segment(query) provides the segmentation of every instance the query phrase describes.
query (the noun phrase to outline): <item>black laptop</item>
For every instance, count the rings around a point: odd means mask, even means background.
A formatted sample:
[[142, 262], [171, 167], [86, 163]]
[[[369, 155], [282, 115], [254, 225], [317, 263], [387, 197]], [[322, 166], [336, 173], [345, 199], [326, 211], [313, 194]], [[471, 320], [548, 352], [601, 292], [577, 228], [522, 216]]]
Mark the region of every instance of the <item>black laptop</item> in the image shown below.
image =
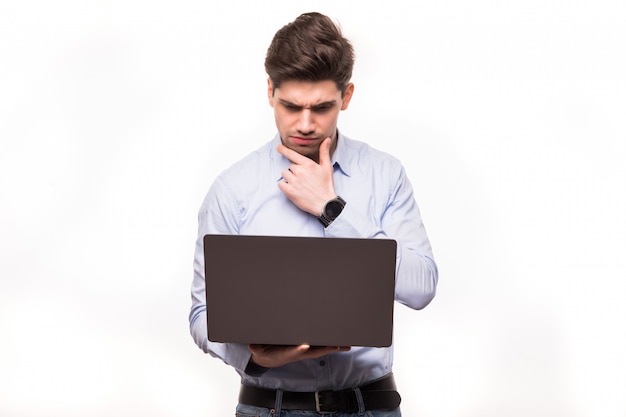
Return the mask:
[[389, 346], [392, 341], [396, 256], [396, 240], [376, 239], [228, 235], [208, 234], [204, 238], [205, 269], [208, 337], [210, 341], [243, 343], [287, 345], [308, 344], [314, 346], [365, 346], [382, 347]]

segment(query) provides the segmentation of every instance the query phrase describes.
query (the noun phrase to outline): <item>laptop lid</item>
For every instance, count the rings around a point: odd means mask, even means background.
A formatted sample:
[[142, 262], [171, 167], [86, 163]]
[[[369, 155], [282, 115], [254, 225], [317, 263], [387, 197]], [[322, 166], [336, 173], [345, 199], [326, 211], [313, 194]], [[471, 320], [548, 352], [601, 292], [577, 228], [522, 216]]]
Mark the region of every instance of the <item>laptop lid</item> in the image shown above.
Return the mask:
[[396, 240], [374, 239], [225, 235], [208, 234], [204, 238], [205, 270], [208, 337], [210, 341], [243, 343], [289, 345], [308, 344], [316, 346], [367, 346], [382, 347], [391, 345], [392, 338], [396, 259]]

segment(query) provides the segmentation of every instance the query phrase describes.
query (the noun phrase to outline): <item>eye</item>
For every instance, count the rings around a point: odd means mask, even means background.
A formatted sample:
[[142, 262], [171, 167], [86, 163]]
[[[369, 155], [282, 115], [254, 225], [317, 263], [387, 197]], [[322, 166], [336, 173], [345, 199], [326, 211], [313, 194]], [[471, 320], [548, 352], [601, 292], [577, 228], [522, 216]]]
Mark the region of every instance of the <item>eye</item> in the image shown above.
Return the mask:
[[333, 108], [334, 107], [334, 103], [325, 103], [312, 107], [312, 111], [318, 113], [323, 113], [327, 112]]
[[292, 112], [298, 112], [302, 110], [302, 107], [296, 105], [291, 103], [287, 103], [283, 102], [282, 105], [287, 111]]

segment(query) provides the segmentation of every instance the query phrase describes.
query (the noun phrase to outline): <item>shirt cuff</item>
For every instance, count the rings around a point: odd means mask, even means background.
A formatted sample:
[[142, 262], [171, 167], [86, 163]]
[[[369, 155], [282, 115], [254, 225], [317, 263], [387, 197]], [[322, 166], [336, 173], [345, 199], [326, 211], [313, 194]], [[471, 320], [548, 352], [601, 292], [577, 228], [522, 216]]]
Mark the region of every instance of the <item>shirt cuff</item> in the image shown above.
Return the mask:
[[254, 377], [259, 377], [265, 374], [271, 368], [267, 368], [254, 363], [251, 359], [247, 365], [244, 372], [248, 375]]

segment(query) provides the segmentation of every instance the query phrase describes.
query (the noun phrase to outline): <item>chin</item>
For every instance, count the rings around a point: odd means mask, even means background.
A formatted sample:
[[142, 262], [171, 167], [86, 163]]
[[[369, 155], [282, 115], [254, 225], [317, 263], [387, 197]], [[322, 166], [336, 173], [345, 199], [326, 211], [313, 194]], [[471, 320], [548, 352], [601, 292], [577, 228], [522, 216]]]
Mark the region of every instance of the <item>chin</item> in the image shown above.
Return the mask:
[[318, 160], [319, 152], [315, 151], [316, 152], [302, 152], [298, 150], [295, 150], [299, 153], [304, 156], [316, 161]]
[[302, 146], [300, 145], [294, 144], [290, 144], [292, 145], [287, 147], [298, 153], [302, 155], [313, 159], [316, 158], [319, 154], [319, 147]]

